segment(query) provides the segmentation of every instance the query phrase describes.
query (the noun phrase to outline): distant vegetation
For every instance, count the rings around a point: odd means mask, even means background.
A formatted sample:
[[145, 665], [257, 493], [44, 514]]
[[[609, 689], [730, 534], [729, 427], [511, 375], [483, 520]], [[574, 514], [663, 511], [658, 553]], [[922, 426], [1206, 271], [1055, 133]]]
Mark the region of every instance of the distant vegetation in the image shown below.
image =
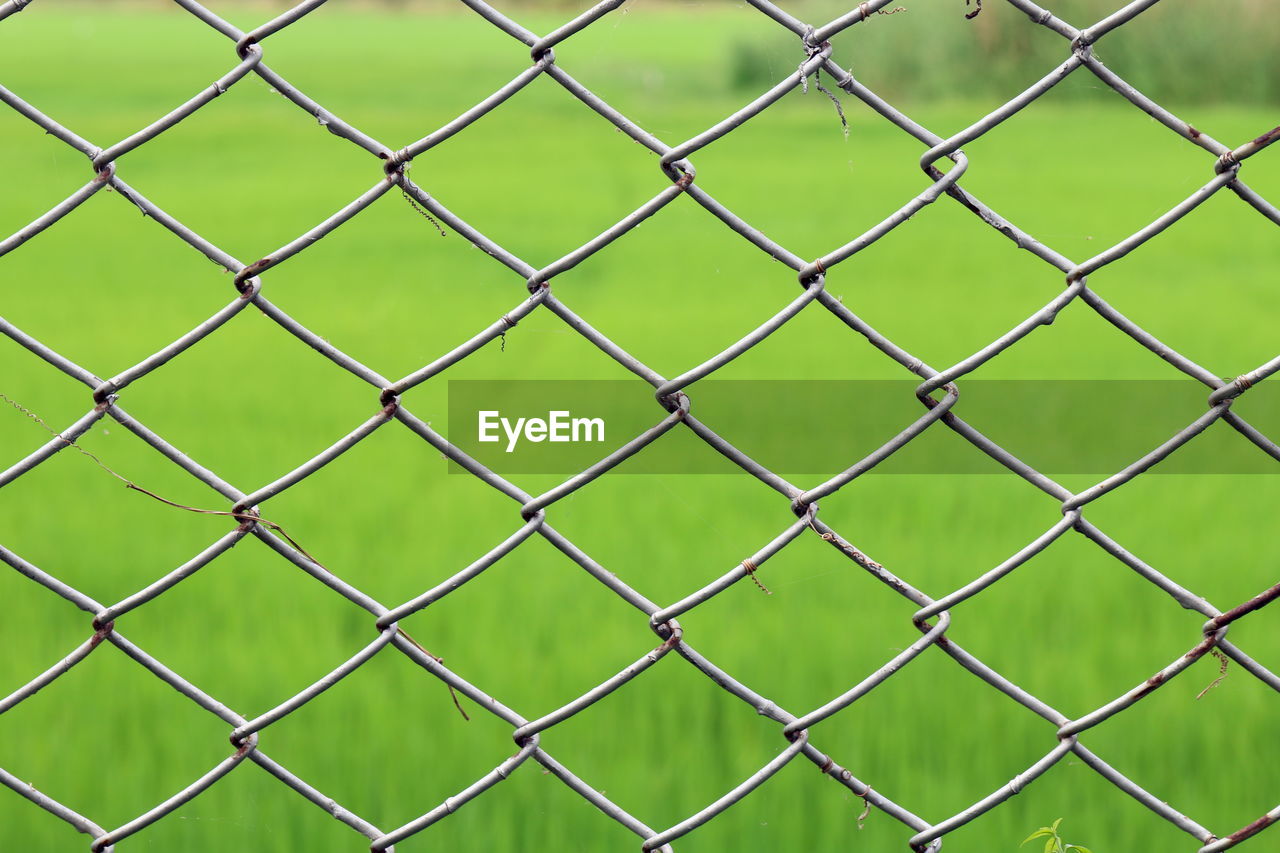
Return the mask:
[[[838, 37], [837, 61], [885, 95], [950, 100], [994, 96], [1011, 97], [1067, 58], [1070, 49], [1063, 38], [1034, 22], [1005, 0], [987, 0], [972, 20], [964, 17], [976, 8], [960, 0], [898, 0], [864, 26], [857, 26]], [[1166, 0], [1141, 13], [1133, 23], [1107, 35], [1094, 50], [1113, 70], [1158, 99], [1174, 103], [1280, 103], [1280, 17], [1269, 0]], [[727, 84], [748, 91], [777, 81], [784, 70], [804, 58], [796, 38], [761, 15], [760, 31], [721, 39]], [[1074, 26], [1086, 27], [1125, 5], [1121, 0], [1042, 0], [1041, 5]], [[791, 14], [817, 25], [858, 6], [850, 0], [803, 0], [779, 3]], [[588, 0], [495, 0], [490, 4], [516, 15], [549, 12], [573, 14], [594, 5]], [[378, 7], [402, 11], [467, 11], [461, 0], [347, 0], [342, 5]], [[744, 0], [632, 0], [625, 8], [678, 6], [690, 9], [750, 7]], [[96, 0], [95, 4], [180, 9], [170, 0]], [[291, 0], [238, 0], [233, 6], [283, 10], [294, 5]], [[1072, 87], [1072, 98], [1107, 97], [1105, 86]], [[716, 45], [714, 34], [707, 33], [708, 48]], [[218, 0], [207, 0], [206, 6], [218, 10]]]
[[[963, 0], [904, 0], [889, 7], [902, 9], [892, 15], [878, 16], [838, 37], [836, 60], [886, 95], [909, 93], [917, 97], [1012, 96], [1070, 56], [1066, 39], [1033, 22], [1018, 9], [1000, 0], [987, 0], [980, 13], [968, 21]], [[1156, 5], [1099, 41], [1094, 52], [1113, 70], [1155, 98], [1171, 102], [1280, 103], [1280, 16], [1262, 0], [1192, 0]], [[729, 65], [733, 84], [752, 89], [771, 76], [770, 66], [800, 61], [795, 40], [779, 28], [777, 36], [735, 42]], [[1075, 27], [1086, 27], [1125, 5], [1117, 0], [1047, 0], [1041, 4]], [[787, 8], [810, 22], [827, 21], [856, 4], [824, 1]], [[1106, 96], [1108, 89], [1098, 87], [1072, 87], [1074, 97]]]

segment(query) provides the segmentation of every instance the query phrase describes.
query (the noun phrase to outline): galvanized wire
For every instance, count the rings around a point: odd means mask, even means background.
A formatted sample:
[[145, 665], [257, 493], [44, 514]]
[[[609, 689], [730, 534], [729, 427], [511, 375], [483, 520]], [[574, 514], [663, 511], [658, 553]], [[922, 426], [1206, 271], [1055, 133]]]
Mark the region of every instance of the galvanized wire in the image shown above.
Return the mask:
[[[100, 148], [0, 84], [0, 101], [90, 160], [93, 176], [79, 189], [0, 243], [2, 258], [107, 187], [234, 276], [235, 291], [224, 308], [156, 353], [105, 379], [0, 318], [0, 332], [90, 390], [86, 414], [0, 473], [0, 488], [12, 484], [109, 417], [227, 501], [228, 531], [189, 561], [117, 603], [99, 602], [0, 544], [0, 561], [89, 614], [89, 638], [0, 701], [0, 715], [54, 682], [106, 642], [230, 727], [230, 754], [189, 785], [121, 826], [106, 829], [74, 809], [0, 769], [0, 783], [90, 837], [92, 850], [105, 851], [194, 798], [247, 760], [383, 850], [430, 827], [533, 761], [642, 840], [643, 850], [662, 850], [735, 804], [800, 755], [837, 784], [912, 830], [911, 849], [937, 851], [946, 835], [1018, 793], [1069, 754], [1193, 839], [1201, 853], [1225, 851], [1280, 820], [1280, 806], [1242, 828], [1212, 831], [1105, 762], [1081, 741], [1091, 728], [1137, 704], [1210, 653], [1225, 655], [1275, 691], [1280, 678], [1226, 639], [1230, 625], [1280, 598], [1280, 584], [1224, 611], [1178, 584], [1107, 535], [1084, 516], [1088, 504], [1139, 475], [1221, 419], [1270, 457], [1280, 460], [1280, 447], [1230, 409], [1235, 398], [1280, 369], [1280, 356], [1228, 382], [1161, 341], [1089, 288], [1087, 276], [1135, 250], [1225, 188], [1276, 225], [1280, 210], [1241, 181], [1244, 162], [1280, 138], [1280, 127], [1231, 148], [1188, 124], [1103, 65], [1091, 46], [1159, 1], [1137, 0], [1088, 27], [1078, 28], [1028, 0], [1005, 0], [1063, 41], [1064, 60], [1036, 83], [961, 132], [942, 139], [886, 101], [837, 63], [829, 39], [889, 6], [889, 0], [862, 3], [829, 23], [813, 26], [765, 0], [747, 2], [796, 37], [805, 58], [798, 68], [738, 111], [683, 142], [667, 144], [594, 93], [557, 62], [553, 48], [621, 7], [625, 0], [605, 0], [542, 37], [479, 0], [462, 2], [529, 52], [531, 64], [508, 83], [442, 127], [397, 150], [345, 121], [265, 64], [268, 39], [326, 3], [310, 0], [245, 33], [194, 0], [174, 2], [232, 43], [231, 70], [209, 87], [124, 140]], [[961, 146], [978, 139], [1082, 68], [1179, 136], [1209, 153], [1203, 186], [1156, 220], [1092, 258], [1074, 261], [1010, 222], [961, 186], [969, 164]], [[390, 379], [333, 346], [266, 298], [263, 276], [335, 231], [391, 190], [400, 190], [433, 217], [508, 268], [525, 290], [509, 310], [466, 342], [400, 379]], [[1030, 334], [1077, 302], [1208, 389], [1206, 412], [1149, 453], [1091, 487], [1075, 493], [1014, 456], [953, 413], [961, 378]], [[409, 179], [408, 165], [543, 75], [658, 157], [661, 186], [651, 199], [594, 238], [541, 269], [506, 249]], [[1168, 666], [1103, 706], [1072, 720], [960, 647], [947, 636], [954, 606], [984, 591], [1068, 533], [1081, 535], [1185, 607], [1202, 613], [1207, 621]], [[370, 189], [295, 240], [246, 264], [162, 209], [120, 176], [116, 161], [186, 119], [251, 75], [259, 77], [332, 133], [374, 156]], [[554, 315], [606, 355], [653, 386], [658, 407], [653, 426], [590, 467], [540, 495], [531, 495], [463, 453], [408, 408], [405, 396], [540, 309]], [[512, 533], [483, 556], [407, 602], [385, 605], [326, 568], [260, 514], [262, 506], [393, 421], [513, 501]], [[370, 385], [373, 415], [319, 454], [272, 483], [242, 492], [127, 413], [120, 403], [128, 388], [225, 325], [250, 304], [333, 363]], [[376, 827], [266, 755], [261, 742], [273, 725], [390, 647], [512, 727], [516, 753], [458, 793], [397, 828]], [[920, 192], [870, 230], [810, 261], [788, 250], [714, 198], [700, 183], [691, 158], [820, 73], [926, 148], [919, 163], [927, 181]], [[234, 712], [124, 637], [119, 624], [135, 608], [147, 606], [251, 534], [291, 564], [371, 614], [377, 637], [321, 679], [250, 720]], [[402, 632], [397, 623], [477, 577], [535, 535], [543, 538], [643, 615], [658, 642], [627, 667], [560, 707], [527, 718], [449, 668]], [[692, 414], [690, 393], [696, 383], [748, 351], [814, 302], [918, 379], [923, 413], [889, 442], [823, 483], [798, 487], [749, 457]], [[550, 281], [604, 248], [685, 193], [723, 225], [795, 272], [802, 292], [724, 351], [667, 379], [582, 319], [553, 292]], [[922, 637], [864, 679], [818, 708], [793, 714], [695, 651], [676, 619], [750, 576], [792, 542], [816, 536], [917, 607], [912, 621]], [[555, 504], [672, 429], [686, 429], [787, 500], [775, 534], [721, 577], [671, 604], [653, 602], [600, 565], [548, 522]], [[722, 796], [671, 827], [656, 829], [585, 782], [541, 747], [541, 736], [673, 654], [756, 712], [778, 723], [777, 755]], [[1049, 723], [1043, 756], [1005, 784], [953, 815], [929, 821], [880, 793], [813, 743], [808, 729], [860, 700], [931, 647]], [[817, 501], [846, 487], [938, 422], [1060, 503], [1062, 516], [1013, 556], [957, 589], [931, 597], [871, 558], [821, 519]], [[945, 196], [1064, 276], [1061, 293], [1004, 334], [954, 365], [936, 370], [871, 327], [825, 288], [827, 273]], [[0, 20], [30, 7], [34, 0], [0, 2]]]

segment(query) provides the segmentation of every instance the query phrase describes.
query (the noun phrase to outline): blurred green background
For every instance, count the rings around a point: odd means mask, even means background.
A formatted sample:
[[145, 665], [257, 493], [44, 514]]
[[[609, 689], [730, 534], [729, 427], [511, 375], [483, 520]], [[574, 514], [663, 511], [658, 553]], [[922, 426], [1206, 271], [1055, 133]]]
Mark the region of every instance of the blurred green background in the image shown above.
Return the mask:
[[[1150, 222], [1211, 178], [1214, 158], [1170, 133], [1082, 71], [974, 144], [963, 185], [1042, 241], [1082, 261]], [[319, 334], [389, 377], [415, 371], [518, 304], [525, 283], [452, 232], [445, 239], [392, 192], [340, 230], [263, 278], [269, 298]], [[414, 181], [530, 264], [546, 264], [597, 234], [668, 184], [652, 156], [545, 78], [414, 164]], [[375, 184], [382, 168], [251, 76], [180, 125], [119, 160], [119, 174], [174, 216], [246, 262], [270, 253]], [[950, 637], [1067, 715], [1081, 715], [1131, 688], [1196, 644], [1202, 620], [1081, 537], [1072, 534], [955, 612]], [[101, 376], [113, 375], [180, 335], [234, 297], [229, 275], [106, 191], [0, 262], [3, 317]], [[378, 410], [376, 393], [252, 310], [121, 395], [125, 409], [246, 492], [296, 467]], [[338, 575], [389, 605], [413, 598], [482, 554], [520, 525], [517, 506], [477, 481], [449, 474], [438, 453], [394, 423], [262, 509]], [[187, 785], [228, 753], [227, 728], [107, 645], [0, 720], [0, 766], [110, 829]], [[474, 706], [464, 723], [441, 684], [391, 650], [262, 734], [261, 749], [346, 807], [389, 830], [435, 807], [512, 753], [509, 728]], [[249, 539], [117, 626], [125, 635], [243, 715], [261, 714], [344, 660], [372, 638], [372, 618]], [[642, 616], [536, 537], [473, 581], [401, 625], [464, 677], [532, 719], [585, 692], [655, 644]], [[331, 3], [266, 42], [266, 62], [338, 115], [397, 148], [443, 125], [525, 68], [529, 52], [463, 7]], [[831, 103], [811, 87], [695, 155], [699, 185], [797, 254], [813, 258], [870, 227], [924, 188], [919, 144], [846, 95], [847, 140]], [[795, 276], [684, 198], [553, 284], [560, 299], [654, 369], [672, 376], [720, 351], [796, 295]], [[797, 714], [839, 695], [915, 639], [911, 605], [808, 535], [760, 569], [772, 597], [741, 583], [682, 618], [688, 641], [735, 676]], [[176, 7], [42, 0], [0, 24], [0, 82], [98, 146], [132, 134], [234, 65], [231, 43]], [[813, 741], [883, 794], [935, 822], [994, 791], [1054, 746], [1054, 728], [931, 649], [859, 703], [812, 729]], [[613, 696], [543, 735], [546, 750], [630, 812], [661, 829], [701, 809], [783, 749], [778, 729], [672, 655]], [[828, 287], [867, 321], [936, 368], [973, 353], [1059, 293], [1063, 278], [946, 198], [829, 274]], [[564, 68], [669, 144], [695, 135], [791, 71], [804, 54], [772, 21], [743, 5], [633, 3], [555, 49]], [[1272, 226], [1226, 191], [1146, 246], [1091, 278], [1091, 287], [1165, 341], [1225, 377], [1275, 356], [1277, 240]], [[1238, 668], [1199, 701], [1218, 665], [1207, 659], [1083, 740], [1136, 782], [1224, 836], [1276, 805], [1280, 772], [1273, 755], [1277, 697]], [[786, 501], [747, 476], [611, 476], [556, 504], [551, 521], [605, 567], [658, 603], [674, 602], [749, 556], [793, 520]], [[104, 603], [125, 598], [220, 537], [229, 522], [161, 506], [68, 451], [0, 491], [0, 543]], [[971, 22], [960, 0], [902, 1], [906, 11], [873, 18], [836, 39], [836, 60], [939, 134], [955, 133], [1025, 88], [1068, 54], [1065, 42], [994, 0]], [[936, 598], [1014, 554], [1060, 518], [1059, 504], [1013, 476], [871, 476], [822, 501], [822, 518], [891, 570]], [[1165, 2], [1105, 39], [1096, 50], [1114, 69], [1224, 144], [1236, 146], [1277, 124], [1276, 19], [1264, 2]], [[1275, 477], [1150, 475], [1089, 506], [1088, 517], [1153, 566], [1225, 609], [1274, 584], [1280, 540], [1268, 533], [1280, 486]], [[901, 850], [912, 832], [878, 812], [857, 824], [863, 802], [798, 760], [741, 804], [676, 844], [679, 851]], [[1199, 846], [1070, 757], [1005, 805], [946, 838], [950, 852], [1012, 851], [1035, 828], [1062, 816], [1065, 836], [1100, 853]], [[361, 850], [363, 839], [248, 763], [119, 849]], [[635, 850], [639, 841], [530, 762], [497, 788], [399, 850]], [[1077, 303], [975, 375], [999, 379], [1175, 378], [1170, 367]], [[444, 378], [626, 378], [623, 370], [543, 310], [405, 400], [423, 420], [445, 422]], [[815, 305], [716, 376], [728, 379], [903, 378], [903, 370]], [[90, 178], [83, 158], [11, 111], [0, 109], [0, 233], [15, 232]], [[12, 571], [3, 571], [0, 694], [16, 689], [86, 639], [88, 616]], [[91, 407], [88, 391], [8, 340], [0, 340], [0, 390], [60, 429]], [[103, 422], [82, 443], [127, 478], [183, 504], [223, 509], [222, 500], [119, 427]], [[0, 790], [0, 848], [78, 850], [87, 839], [11, 792]], [[1280, 611], [1270, 607], [1233, 626], [1230, 636], [1267, 666], [1280, 666]], [[2, 467], [49, 438], [21, 413], [0, 408]], [[547, 33], [579, 10], [531, 3], [507, 10], [532, 30]], [[1246, 181], [1280, 199], [1280, 159], [1268, 151], [1244, 164]], [[282, 6], [213, 6], [246, 31]], [[1103, 15], [1103, 3], [1063, 2], [1054, 11], [1079, 26]], [[839, 10], [804, 4], [787, 7], [815, 22]], [[536, 494], [555, 478], [516, 478]], [[714, 424], [730, 439], [750, 424]]]

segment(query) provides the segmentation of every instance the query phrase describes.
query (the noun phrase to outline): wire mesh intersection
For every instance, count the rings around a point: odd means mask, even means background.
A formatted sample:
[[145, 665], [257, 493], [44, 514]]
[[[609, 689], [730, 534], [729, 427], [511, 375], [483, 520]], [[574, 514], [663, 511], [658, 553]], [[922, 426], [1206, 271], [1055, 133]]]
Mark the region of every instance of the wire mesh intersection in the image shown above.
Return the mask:
[[[230, 503], [227, 532], [181, 566], [117, 603], [101, 603], [0, 545], [0, 561], [91, 615], [91, 635], [65, 657], [0, 701], [0, 714], [48, 686], [106, 642], [231, 727], [229, 755], [189, 785], [121, 826], [109, 829], [0, 769], [0, 783], [92, 838], [91, 850], [108, 851], [208, 788], [249, 760], [383, 850], [428, 828], [533, 760], [609, 817], [639, 836], [643, 850], [661, 850], [739, 801], [800, 755], [859, 798], [910, 828], [913, 851], [937, 851], [948, 833], [984, 814], [1023, 789], [1068, 754], [1198, 842], [1200, 853], [1225, 851], [1280, 820], [1280, 805], [1247, 826], [1219, 835], [1153, 795], [1088, 749], [1081, 739], [1092, 727], [1133, 706], [1209, 653], [1224, 654], [1273, 690], [1280, 690], [1280, 678], [1226, 639], [1232, 624], [1280, 597], [1280, 584], [1224, 611], [1177, 584], [1085, 519], [1086, 507], [1176, 451], [1220, 419], [1272, 458], [1280, 459], [1280, 447], [1230, 409], [1233, 400], [1280, 368], [1280, 356], [1228, 382], [1163, 343], [1090, 289], [1087, 276], [1129, 254], [1225, 188], [1270, 221], [1280, 225], [1280, 211], [1240, 179], [1244, 162], [1280, 138], [1280, 127], [1232, 148], [1193, 128], [1114, 73], [1095, 56], [1091, 46], [1159, 1], [1137, 0], [1081, 30], [1028, 0], [1005, 0], [1064, 41], [1065, 60], [1029, 88], [949, 139], [937, 136], [873, 92], [835, 61], [830, 39], [889, 6], [888, 0], [866, 2], [818, 27], [764, 0], [747, 2], [798, 39], [804, 59], [795, 70], [744, 107], [689, 139], [671, 146], [624, 115], [569, 74], [556, 60], [553, 48], [620, 8], [625, 0], [606, 0], [541, 37], [480, 0], [462, 2], [529, 52], [531, 64], [508, 83], [442, 127], [396, 150], [337, 116], [265, 64], [268, 39], [326, 3], [310, 0], [245, 33], [193, 0], [174, 2], [232, 42], [235, 62], [214, 84], [127, 138], [101, 149], [0, 85], [0, 101], [90, 160], [93, 174], [86, 184], [0, 244], [0, 257], [14, 250], [107, 187], [234, 276], [235, 296], [201, 324], [125, 371], [103, 379], [0, 318], [0, 332], [90, 390], [91, 406], [83, 416], [0, 474], [0, 488], [11, 484], [109, 417]], [[1091, 259], [1075, 262], [1019, 228], [961, 186], [969, 162], [961, 147], [989, 132], [1082, 68], [1182, 138], [1209, 153], [1203, 186], [1152, 222]], [[396, 381], [331, 345], [267, 299], [263, 276], [336, 230], [391, 190], [399, 190], [515, 274], [527, 289], [506, 313], [462, 344]], [[1126, 335], [1208, 389], [1207, 411], [1140, 459], [1083, 491], [1074, 493], [1014, 456], [950, 411], [960, 396], [958, 381], [1079, 301]], [[591, 240], [542, 268], [531, 265], [461, 218], [407, 177], [411, 161], [468, 127], [540, 76], [547, 77], [656, 156], [664, 181], [652, 198]], [[1069, 718], [970, 654], [948, 637], [952, 609], [1013, 571], [1070, 531], [1081, 535], [1207, 621], [1169, 666], [1083, 717]], [[223, 95], [252, 73], [334, 134], [379, 159], [371, 188], [300, 237], [246, 265], [156, 205], [119, 175], [117, 162]], [[595, 464], [540, 495], [532, 495], [464, 454], [406, 406], [405, 396], [540, 309], [552, 313], [606, 355], [653, 386], [658, 409], [653, 426]], [[510, 535], [473, 563], [409, 601], [388, 606], [349, 584], [260, 515], [260, 508], [393, 420], [517, 504]], [[374, 413], [322, 452], [273, 482], [246, 492], [218, 476], [123, 410], [126, 389], [223, 326], [251, 304], [285, 330], [376, 390]], [[349, 811], [265, 754], [259, 740], [270, 727], [389, 647], [512, 727], [516, 752], [454, 796], [394, 829], [383, 829]], [[700, 183], [691, 158], [820, 73], [922, 145], [921, 168], [927, 178], [919, 193], [868, 231], [810, 261], [789, 251], [719, 202]], [[148, 604], [252, 534], [297, 568], [371, 614], [377, 636], [318, 681], [251, 719], [232, 711], [126, 638], [119, 627], [131, 611]], [[531, 719], [508, 707], [424, 650], [397, 624], [478, 576], [533, 537], [540, 536], [645, 616], [657, 645], [582, 695]], [[816, 303], [916, 378], [923, 414], [887, 443], [834, 477], [806, 488], [792, 484], [734, 447], [692, 413], [690, 389]], [[672, 378], [664, 377], [590, 325], [554, 294], [550, 281], [603, 249], [685, 193], [719, 222], [796, 273], [801, 293], [726, 350]], [[912, 619], [921, 637], [847, 691], [814, 710], [793, 714], [732, 676], [691, 646], [677, 619], [747, 577], [790, 543], [814, 535], [919, 608]], [[686, 429], [788, 501], [775, 536], [718, 579], [664, 607], [617, 578], [549, 524], [554, 505], [673, 429]], [[857, 702], [932, 646], [1055, 727], [1043, 756], [1008, 782], [950, 817], [928, 821], [852, 774], [811, 740], [810, 728]], [[932, 598], [872, 559], [822, 519], [817, 502], [878, 465], [938, 421], [1061, 504], [1061, 517], [1017, 553], [959, 589]], [[540, 737], [674, 653], [714, 683], [780, 726], [777, 755], [739, 784], [672, 827], [655, 829], [587, 784], [543, 748]], [[971, 356], [941, 370], [929, 366], [868, 325], [825, 288], [833, 269], [945, 196], [1065, 276], [1059, 295]], [[28, 8], [34, 0], [0, 2], [0, 20]]]

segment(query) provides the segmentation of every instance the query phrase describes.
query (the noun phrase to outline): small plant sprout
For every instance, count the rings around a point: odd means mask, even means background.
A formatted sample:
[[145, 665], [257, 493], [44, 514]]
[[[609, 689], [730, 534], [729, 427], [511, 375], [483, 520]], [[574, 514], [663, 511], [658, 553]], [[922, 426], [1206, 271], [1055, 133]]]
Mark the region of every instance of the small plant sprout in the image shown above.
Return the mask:
[[1080, 845], [1066, 843], [1062, 838], [1059, 832], [1059, 827], [1063, 818], [1059, 818], [1048, 826], [1042, 826], [1023, 841], [1021, 846], [1024, 846], [1030, 842], [1042, 838], [1046, 839], [1042, 853], [1093, 853], [1089, 849]]

